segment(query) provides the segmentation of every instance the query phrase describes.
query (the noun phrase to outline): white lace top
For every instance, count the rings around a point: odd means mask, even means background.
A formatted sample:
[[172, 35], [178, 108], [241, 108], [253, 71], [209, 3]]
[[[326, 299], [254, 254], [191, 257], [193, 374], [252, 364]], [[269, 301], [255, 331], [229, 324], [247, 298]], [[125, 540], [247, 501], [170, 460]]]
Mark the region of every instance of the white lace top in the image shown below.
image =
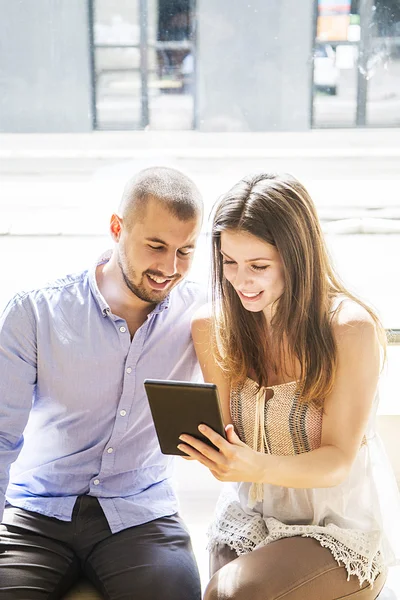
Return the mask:
[[[287, 488], [268, 484], [260, 485], [245, 483], [226, 484], [217, 505], [215, 517], [209, 529], [209, 550], [220, 544], [233, 548], [239, 556], [281, 538], [300, 535], [313, 538], [331, 551], [336, 560], [344, 565], [349, 575], [357, 575], [361, 584], [365, 581], [372, 583], [385, 566], [400, 563], [400, 498], [396, 482], [384, 449], [375, 429], [376, 401], [363, 441], [349, 475], [345, 481], [336, 487], [307, 489]], [[266, 389], [257, 392], [258, 385], [249, 378], [243, 387], [231, 392], [231, 411], [233, 423], [242, 441], [259, 451], [281, 455], [299, 454], [320, 447], [322, 414], [316, 407], [300, 403], [296, 390], [296, 381], [272, 387], [273, 397], [266, 401]]]

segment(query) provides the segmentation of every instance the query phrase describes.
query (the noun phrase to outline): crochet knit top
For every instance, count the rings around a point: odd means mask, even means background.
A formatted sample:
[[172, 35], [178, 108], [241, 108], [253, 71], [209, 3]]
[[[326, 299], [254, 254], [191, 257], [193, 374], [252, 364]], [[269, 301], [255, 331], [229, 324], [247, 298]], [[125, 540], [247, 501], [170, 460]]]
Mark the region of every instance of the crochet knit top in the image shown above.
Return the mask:
[[[224, 484], [213, 521], [209, 529], [209, 550], [221, 544], [234, 549], [239, 556], [281, 538], [299, 535], [313, 538], [331, 551], [336, 560], [344, 565], [349, 575], [357, 575], [361, 585], [365, 580], [371, 583], [387, 565], [400, 563], [400, 498], [395, 479], [381, 442], [375, 431], [376, 400], [365, 435], [349, 475], [344, 482], [334, 487], [309, 489], [284, 487], [267, 484], [236, 483]], [[320, 447], [323, 411], [312, 404], [300, 402], [296, 381], [260, 389], [254, 380], [248, 378], [242, 386], [231, 391], [231, 411], [232, 421], [241, 440], [257, 451], [279, 455], [294, 455], [314, 450]]]

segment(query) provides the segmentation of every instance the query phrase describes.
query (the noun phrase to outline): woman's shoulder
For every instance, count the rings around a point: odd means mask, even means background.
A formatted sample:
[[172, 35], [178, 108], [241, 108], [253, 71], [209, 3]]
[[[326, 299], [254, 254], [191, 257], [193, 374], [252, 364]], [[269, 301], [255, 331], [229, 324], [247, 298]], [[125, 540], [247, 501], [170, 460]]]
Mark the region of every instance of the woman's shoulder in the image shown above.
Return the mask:
[[377, 322], [367, 308], [351, 297], [344, 296], [336, 297], [333, 303], [332, 319], [331, 321], [333, 333], [337, 343], [348, 341], [350, 343], [357, 338], [364, 337], [376, 338], [376, 328]]
[[204, 305], [195, 312], [192, 318], [191, 323], [191, 329], [192, 335], [194, 339], [204, 338], [210, 336], [212, 328], [213, 318], [213, 309], [211, 303], [209, 303]]
[[203, 305], [197, 310], [194, 313], [191, 320], [192, 326], [195, 326], [209, 324], [212, 322], [213, 314], [213, 308], [211, 302]]

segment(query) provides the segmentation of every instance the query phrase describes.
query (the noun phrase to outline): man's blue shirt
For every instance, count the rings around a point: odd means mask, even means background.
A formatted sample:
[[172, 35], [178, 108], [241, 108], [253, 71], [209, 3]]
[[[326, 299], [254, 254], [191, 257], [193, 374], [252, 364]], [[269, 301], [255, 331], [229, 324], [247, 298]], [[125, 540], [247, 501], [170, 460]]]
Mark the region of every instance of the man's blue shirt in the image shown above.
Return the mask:
[[143, 385], [144, 378], [194, 380], [200, 375], [190, 335], [191, 316], [206, 299], [198, 284], [183, 281], [148, 316], [131, 341], [127, 323], [113, 314], [99, 291], [94, 270], [72, 275], [40, 290], [18, 295], [9, 303], [0, 321], [0, 518], [4, 500], [15, 506], [63, 520], [70, 520], [77, 496], [87, 493], [98, 498], [113, 533], [178, 511], [177, 500], [171, 484], [173, 460], [160, 452]]

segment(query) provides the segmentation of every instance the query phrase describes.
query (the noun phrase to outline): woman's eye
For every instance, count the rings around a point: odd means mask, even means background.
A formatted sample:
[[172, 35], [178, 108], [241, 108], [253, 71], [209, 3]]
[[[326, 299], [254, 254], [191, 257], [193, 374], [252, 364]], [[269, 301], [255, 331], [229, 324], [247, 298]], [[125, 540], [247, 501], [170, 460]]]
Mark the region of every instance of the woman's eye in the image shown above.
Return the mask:
[[224, 259], [223, 261], [223, 265], [230, 265], [235, 264], [234, 261], [229, 261]]
[[268, 265], [262, 265], [264, 266], [256, 265], [252, 265], [251, 268], [256, 271], [263, 271], [267, 269], [268, 267]]

